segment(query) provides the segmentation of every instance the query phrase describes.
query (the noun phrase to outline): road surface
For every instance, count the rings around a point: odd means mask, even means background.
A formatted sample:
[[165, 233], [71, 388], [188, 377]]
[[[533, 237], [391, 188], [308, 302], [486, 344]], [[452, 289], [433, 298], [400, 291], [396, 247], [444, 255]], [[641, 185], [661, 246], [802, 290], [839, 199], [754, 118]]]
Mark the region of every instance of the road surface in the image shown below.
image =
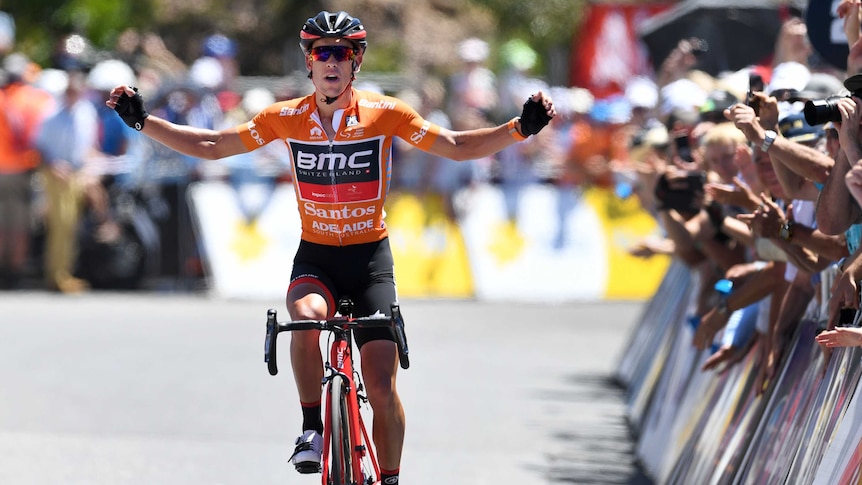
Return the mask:
[[[72, 484], [211, 485], [320, 484], [319, 476], [299, 476], [287, 462], [302, 421], [287, 357], [287, 337], [279, 340], [281, 372], [273, 378], [262, 361], [266, 308], [277, 308], [281, 319], [287, 318], [281, 301], [223, 301], [200, 295], [97, 293], [71, 297], [41, 292], [0, 292], [0, 484]], [[408, 428], [402, 468], [402, 483], [413, 485], [467, 484], [473, 485], [581, 483], [612, 484], [648, 483], [633, 465], [632, 445], [624, 420], [623, 392], [611, 383], [610, 376], [644, 305], [638, 302], [549, 305], [410, 300], [402, 302], [411, 348], [411, 368], [399, 374], [399, 389], [407, 414]]]

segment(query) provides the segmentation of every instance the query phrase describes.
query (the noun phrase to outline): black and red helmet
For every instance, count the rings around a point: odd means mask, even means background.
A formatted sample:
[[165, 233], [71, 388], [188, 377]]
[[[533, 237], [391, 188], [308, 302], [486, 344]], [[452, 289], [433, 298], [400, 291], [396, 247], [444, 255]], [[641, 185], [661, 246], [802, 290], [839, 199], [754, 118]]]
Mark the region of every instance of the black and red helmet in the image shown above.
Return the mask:
[[367, 46], [366, 37], [366, 31], [360, 20], [343, 11], [334, 13], [323, 11], [311, 18], [307, 19], [300, 32], [300, 45], [304, 52], [308, 53], [313, 43], [317, 40], [323, 38], [342, 38], [350, 40], [360, 49], [364, 52]]

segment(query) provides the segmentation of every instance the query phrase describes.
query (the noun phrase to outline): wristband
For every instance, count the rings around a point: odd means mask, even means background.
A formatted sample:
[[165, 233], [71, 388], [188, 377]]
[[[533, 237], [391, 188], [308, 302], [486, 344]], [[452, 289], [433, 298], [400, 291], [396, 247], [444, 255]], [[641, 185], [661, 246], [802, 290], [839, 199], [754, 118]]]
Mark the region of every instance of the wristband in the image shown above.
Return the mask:
[[521, 118], [515, 117], [510, 120], [507, 125], [510, 134], [515, 140], [519, 141], [523, 141], [527, 139], [527, 136], [522, 135], [518, 130], [516, 126], [516, 122]]

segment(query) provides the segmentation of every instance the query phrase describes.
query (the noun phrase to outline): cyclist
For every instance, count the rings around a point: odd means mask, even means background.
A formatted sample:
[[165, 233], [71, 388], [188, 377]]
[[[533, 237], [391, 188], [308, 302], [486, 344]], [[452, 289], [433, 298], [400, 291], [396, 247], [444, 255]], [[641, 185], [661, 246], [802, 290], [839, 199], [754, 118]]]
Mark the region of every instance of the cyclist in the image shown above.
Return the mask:
[[[352, 85], [366, 49], [366, 31], [361, 21], [345, 12], [322, 12], [307, 20], [300, 31], [300, 43], [315, 92], [303, 97], [276, 103], [254, 116], [248, 123], [219, 131], [177, 125], [147, 113], [140, 93], [129, 85], [114, 88], [105, 104], [116, 110], [128, 125], [174, 150], [202, 159], [215, 159], [255, 150], [275, 140], [283, 140], [290, 152], [302, 231], [286, 296], [286, 305], [291, 319], [321, 319], [333, 316], [338, 298], [348, 294], [354, 301], [356, 315], [388, 314], [391, 303], [397, 300], [392, 258], [383, 211], [391, 174], [393, 137], [398, 136], [421, 150], [456, 161], [484, 158], [541, 130], [556, 113], [551, 98], [538, 91], [526, 101], [521, 115], [500, 126], [464, 131], [450, 131], [426, 121], [398, 98], [357, 90]], [[373, 413], [372, 437], [377, 449], [383, 483], [397, 485], [406, 419], [396, 390], [397, 348], [389, 329], [355, 331], [367, 394]], [[323, 370], [318, 331], [293, 332], [290, 347], [292, 364], [303, 415], [303, 434], [298, 438], [292, 460], [299, 473], [319, 472], [322, 451], [321, 386]]]

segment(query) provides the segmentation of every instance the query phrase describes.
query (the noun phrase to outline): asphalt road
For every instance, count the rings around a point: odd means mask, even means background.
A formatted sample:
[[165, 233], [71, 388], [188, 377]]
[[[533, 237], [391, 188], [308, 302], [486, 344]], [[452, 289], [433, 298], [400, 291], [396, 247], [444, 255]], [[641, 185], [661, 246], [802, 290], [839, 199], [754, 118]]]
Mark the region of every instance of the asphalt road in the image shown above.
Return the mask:
[[[206, 296], [96, 293], [73, 298], [38, 292], [0, 293], [0, 484], [207, 484], [320, 484], [319, 476], [300, 476], [286, 463], [302, 421], [287, 358], [287, 339], [280, 339], [281, 373], [273, 378], [262, 361], [266, 308], [276, 308], [285, 319], [282, 302], [217, 301]], [[642, 310], [642, 302], [545, 305], [413, 300], [402, 302], [411, 346], [411, 368], [399, 375], [399, 390], [407, 413], [408, 427], [401, 477], [404, 484], [536, 484], [569, 483], [618, 484], [646, 483], [633, 464], [632, 445], [624, 419], [623, 392], [609, 380], [625, 343]]]

